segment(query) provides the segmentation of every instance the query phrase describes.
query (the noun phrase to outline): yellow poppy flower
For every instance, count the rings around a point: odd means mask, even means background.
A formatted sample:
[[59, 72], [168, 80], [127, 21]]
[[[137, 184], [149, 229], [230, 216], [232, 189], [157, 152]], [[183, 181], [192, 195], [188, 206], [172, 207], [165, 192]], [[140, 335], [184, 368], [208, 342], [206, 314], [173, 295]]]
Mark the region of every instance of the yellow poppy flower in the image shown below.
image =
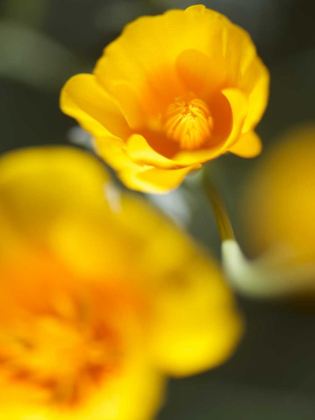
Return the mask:
[[110, 182], [101, 165], [93, 158], [78, 150], [69, 148], [40, 148], [9, 153], [0, 159], [0, 271], [1, 283], [0, 306], [0, 418], [14, 420], [150, 420], [162, 403], [166, 375], [183, 376], [193, 374], [220, 364], [231, 354], [238, 340], [242, 327], [233, 299], [217, 266], [181, 232], [146, 203], [132, 196], [123, 195], [116, 204], [106, 199], [104, 189]]
[[245, 191], [246, 194], [242, 208], [245, 219], [244, 224], [248, 231], [248, 235], [256, 251], [262, 251], [267, 249], [285, 252], [288, 264], [297, 264], [315, 262], [315, 167], [315, 125], [298, 127], [287, 134], [275, 145], [267, 153], [252, 175], [248, 187]]
[[117, 171], [119, 177], [129, 187], [137, 190], [157, 193], [167, 191], [178, 186], [189, 172], [199, 169], [203, 163], [229, 151], [243, 157], [254, 157], [261, 151], [261, 142], [254, 130], [261, 118], [268, 100], [269, 73], [257, 54], [251, 38], [245, 31], [220, 14], [199, 5], [183, 10], [172, 10], [160, 16], [140, 18], [127, 26], [120, 37], [106, 48], [103, 56], [96, 65], [93, 75], [79, 74], [68, 81], [61, 94], [61, 108], [63, 112], [73, 117], [95, 138], [97, 151], [102, 158]]

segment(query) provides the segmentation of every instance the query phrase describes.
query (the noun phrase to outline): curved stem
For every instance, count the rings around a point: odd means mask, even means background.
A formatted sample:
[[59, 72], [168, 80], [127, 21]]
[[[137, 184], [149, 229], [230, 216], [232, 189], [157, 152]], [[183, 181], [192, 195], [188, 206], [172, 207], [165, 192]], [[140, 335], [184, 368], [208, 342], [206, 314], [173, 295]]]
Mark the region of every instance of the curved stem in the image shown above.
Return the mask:
[[267, 261], [260, 258], [253, 261], [248, 260], [243, 253], [235, 238], [231, 222], [222, 199], [217, 189], [203, 170], [203, 183], [214, 213], [221, 240], [222, 260], [223, 268], [232, 287], [242, 294], [254, 298], [279, 298], [294, 294], [312, 288], [315, 269], [315, 264], [303, 264], [294, 268], [284, 265], [280, 254], [276, 255], [276, 260], [271, 261], [271, 264]]
[[203, 184], [205, 188], [205, 191], [209, 200], [211, 204], [216, 221], [220, 237], [222, 242], [228, 240], [235, 239], [234, 231], [227, 211], [222, 199], [217, 189], [213, 183], [212, 183], [207, 175], [204, 169], [203, 174]]

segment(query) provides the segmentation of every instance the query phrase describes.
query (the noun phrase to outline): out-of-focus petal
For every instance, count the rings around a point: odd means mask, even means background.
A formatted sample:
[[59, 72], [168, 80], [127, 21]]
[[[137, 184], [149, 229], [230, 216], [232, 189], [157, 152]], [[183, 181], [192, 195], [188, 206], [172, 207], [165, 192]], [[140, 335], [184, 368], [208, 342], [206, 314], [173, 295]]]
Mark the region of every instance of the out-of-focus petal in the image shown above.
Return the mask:
[[257, 252], [261, 252], [267, 249], [271, 251], [279, 249], [285, 254], [289, 255], [288, 259], [292, 264], [298, 262], [315, 262], [315, 224], [314, 220], [315, 206], [315, 127], [312, 123], [294, 129], [283, 135], [282, 139], [274, 144], [265, 154], [249, 179], [243, 200], [242, 213], [244, 217], [244, 223], [253, 249]]
[[[63, 146], [13, 152], [0, 159], [0, 269], [1, 279], [0, 310], [0, 417], [12, 419], [69, 420], [150, 420], [163, 402], [166, 373], [179, 376], [192, 374], [217, 365], [230, 355], [240, 334], [241, 324], [232, 295], [226, 286], [217, 266], [168, 220], [138, 197], [122, 193], [118, 211], [113, 211], [105, 195], [105, 184], [110, 181], [100, 162], [81, 151]], [[122, 165], [121, 175], [127, 166], [137, 181], [146, 183], [145, 188], [170, 188], [170, 180], [176, 185], [188, 170], [196, 169], [200, 166], [170, 170], [137, 165], [118, 156], [117, 165]]]
[[171, 375], [182, 376], [195, 372], [201, 371], [207, 366], [214, 366], [220, 364], [230, 356], [240, 338], [243, 328], [243, 322], [235, 307], [234, 301], [218, 267], [203, 251], [194, 247], [188, 237], [177, 229], [156, 211], [150, 211], [141, 200], [125, 195], [122, 205], [123, 212], [129, 217], [120, 216], [134, 230], [142, 222], [143, 231], [152, 237], [152, 241], [146, 245], [142, 257], [143, 264], [150, 265], [150, 269], [154, 275], [149, 286], [155, 297], [155, 315], [152, 322], [152, 327], [149, 337], [150, 350], [155, 361], [161, 369]]
[[5, 217], [8, 224], [21, 232], [27, 233], [31, 237], [45, 234], [50, 225], [66, 213], [74, 212], [82, 208], [82, 202], [89, 210], [99, 206], [103, 196], [104, 185], [109, 179], [103, 168], [89, 155], [69, 147], [43, 147], [9, 153], [0, 159], [0, 193], [1, 197], [0, 210]]
[[164, 371], [176, 376], [184, 376], [193, 372], [200, 372], [207, 366], [216, 366], [226, 360], [234, 350], [242, 331], [242, 321], [236, 314], [234, 304], [228, 295], [220, 273], [215, 265], [211, 264], [199, 257], [192, 257], [182, 271], [178, 266], [161, 285], [157, 298], [157, 309], [158, 315], [152, 331], [152, 351], [157, 363]]

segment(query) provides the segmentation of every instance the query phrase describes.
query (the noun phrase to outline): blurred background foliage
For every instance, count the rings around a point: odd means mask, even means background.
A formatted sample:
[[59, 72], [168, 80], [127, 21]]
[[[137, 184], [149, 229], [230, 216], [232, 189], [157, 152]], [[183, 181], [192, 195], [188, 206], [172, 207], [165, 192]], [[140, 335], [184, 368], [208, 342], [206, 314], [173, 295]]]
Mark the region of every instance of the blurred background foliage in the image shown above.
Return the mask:
[[[0, 0], [0, 77], [1, 153], [20, 147], [50, 144], [69, 144], [69, 137], [73, 138], [75, 122], [61, 113], [58, 105], [60, 89], [69, 77], [79, 72], [90, 72], [105, 46], [118, 36], [125, 24], [139, 16], [159, 14], [170, 8], [184, 8], [194, 3], [188, 0]], [[169, 402], [159, 415], [159, 420], [204, 420], [208, 419], [225, 420], [277, 420], [314, 419], [315, 413], [315, 312], [287, 302], [273, 302], [253, 301], [240, 297], [240, 303], [247, 320], [247, 332], [237, 352], [229, 362], [213, 371], [188, 379], [172, 381], [169, 388]], [[271, 95], [268, 110], [257, 131], [263, 139], [265, 155], [270, 146], [287, 130], [299, 124], [315, 120], [315, 0], [204, 0], [206, 6], [225, 14], [233, 21], [249, 31], [261, 56], [271, 71]], [[168, 196], [150, 197], [159, 205], [165, 208], [198, 239], [219, 255], [219, 240], [213, 216], [199, 184], [199, 176], [193, 176], [176, 192]], [[251, 254], [238, 211], [240, 199], [245, 192], [246, 181], [260, 158], [248, 160], [229, 155], [209, 164], [209, 169], [223, 193], [238, 237], [244, 249]]]

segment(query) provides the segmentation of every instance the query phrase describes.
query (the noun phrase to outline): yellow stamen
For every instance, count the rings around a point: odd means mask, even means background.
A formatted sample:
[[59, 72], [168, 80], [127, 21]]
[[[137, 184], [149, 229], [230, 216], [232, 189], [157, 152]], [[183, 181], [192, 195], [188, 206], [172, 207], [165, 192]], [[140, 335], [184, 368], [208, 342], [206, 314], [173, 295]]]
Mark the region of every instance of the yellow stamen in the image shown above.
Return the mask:
[[210, 139], [213, 131], [213, 119], [210, 111], [205, 102], [200, 99], [195, 98], [188, 100], [179, 97], [167, 108], [164, 128], [168, 137], [174, 141], [178, 142], [183, 149], [192, 150], [196, 149], [203, 145], [206, 141]]

